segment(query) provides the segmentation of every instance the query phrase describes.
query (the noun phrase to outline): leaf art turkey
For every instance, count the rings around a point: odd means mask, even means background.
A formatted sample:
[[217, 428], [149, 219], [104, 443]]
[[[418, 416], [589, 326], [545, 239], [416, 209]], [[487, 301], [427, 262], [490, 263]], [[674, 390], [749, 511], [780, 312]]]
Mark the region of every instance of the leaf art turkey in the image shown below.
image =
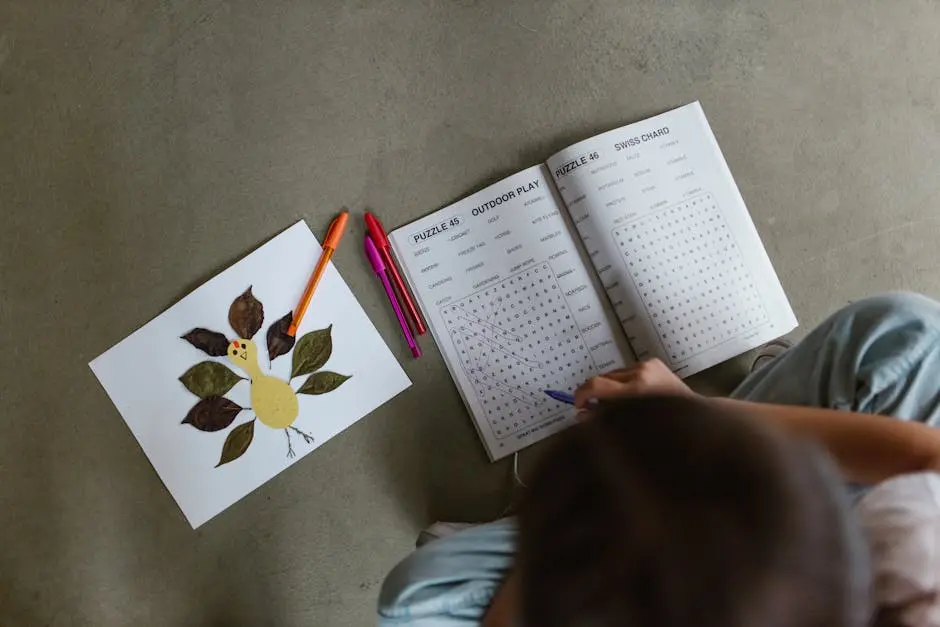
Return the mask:
[[[322, 369], [332, 354], [332, 326], [305, 334], [297, 342], [286, 332], [292, 318], [290, 312], [270, 325], [266, 333], [269, 369], [274, 359], [293, 351], [290, 381], [263, 372], [258, 359], [258, 348], [253, 339], [263, 325], [265, 309], [249, 288], [234, 300], [229, 309], [228, 320], [237, 338], [230, 340], [222, 333], [197, 327], [180, 337], [211, 357], [224, 357], [247, 377], [240, 375], [219, 361], [205, 360], [191, 367], [178, 379], [186, 388], [200, 399], [181, 422], [201, 431], [212, 432], [227, 429], [241, 412], [253, 412], [255, 416], [233, 428], [226, 438], [216, 468], [244, 455], [253, 441], [256, 419], [269, 428], [284, 430], [287, 438], [287, 457], [295, 457], [290, 432], [300, 435], [307, 444], [314, 443], [314, 438], [293, 425], [299, 414], [298, 394], [319, 395], [332, 392], [351, 377]], [[250, 408], [244, 408], [224, 396], [243, 381], [250, 385]], [[296, 391], [290, 382], [303, 375], [309, 375]]]

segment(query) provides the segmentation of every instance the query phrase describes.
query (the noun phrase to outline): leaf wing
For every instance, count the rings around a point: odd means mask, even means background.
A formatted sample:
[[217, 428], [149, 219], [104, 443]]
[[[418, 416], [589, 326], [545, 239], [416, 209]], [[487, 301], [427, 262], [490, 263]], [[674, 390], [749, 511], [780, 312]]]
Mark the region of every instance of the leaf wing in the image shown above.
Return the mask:
[[262, 303], [253, 296], [251, 286], [245, 292], [234, 300], [231, 304], [228, 317], [230, 324], [240, 338], [250, 339], [256, 334], [263, 324], [264, 315]]
[[290, 312], [275, 322], [268, 328], [267, 335], [267, 342], [269, 358], [272, 362], [277, 357], [285, 354], [291, 350], [295, 343], [295, 338], [287, 334], [287, 330], [291, 323], [293, 314]]
[[195, 328], [181, 337], [193, 346], [211, 356], [222, 356], [226, 355], [229, 342], [225, 335], [203, 328]]
[[253, 439], [254, 423], [253, 419], [234, 428], [228, 435], [223, 446], [219, 462], [216, 467], [226, 464], [242, 456], [248, 449]]
[[230, 400], [220, 396], [212, 396], [200, 400], [188, 413], [182, 422], [184, 424], [190, 424], [197, 429], [208, 432], [214, 432], [228, 427], [243, 408]]
[[314, 373], [306, 380], [297, 393], [301, 394], [316, 395], [328, 393], [334, 390], [352, 377], [329, 371], [320, 371]]
[[291, 378], [314, 372], [326, 364], [330, 357], [332, 350], [332, 343], [331, 334], [332, 324], [329, 327], [307, 333], [298, 340], [293, 353]]
[[215, 396], [221, 396], [228, 392], [234, 385], [243, 379], [221, 363], [210, 361], [203, 361], [190, 368], [179, 379], [188, 390], [197, 396], [204, 399]]

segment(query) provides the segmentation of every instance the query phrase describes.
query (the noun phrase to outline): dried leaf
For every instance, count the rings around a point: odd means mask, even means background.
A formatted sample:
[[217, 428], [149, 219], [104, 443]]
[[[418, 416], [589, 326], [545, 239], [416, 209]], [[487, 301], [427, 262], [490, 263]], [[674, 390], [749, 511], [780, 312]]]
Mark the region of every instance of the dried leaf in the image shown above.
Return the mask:
[[285, 354], [293, 348], [295, 342], [295, 338], [287, 334], [287, 330], [291, 323], [293, 314], [290, 312], [283, 317], [272, 324], [267, 331], [267, 342], [269, 358], [272, 362], [277, 357]]
[[251, 339], [261, 327], [263, 323], [264, 315], [262, 303], [253, 296], [250, 286], [246, 291], [232, 302], [228, 316], [230, 324], [240, 338]]
[[220, 396], [211, 396], [199, 401], [188, 413], [182, 422], [184, 424], [189, 424], [202, 431], [212, 432], [220, 430], [229, 426], [237, 415], [243, 408], [230, 400]]
[[211, 356], [222, 356], [226, 355], [229, 341], [223, 334], [202, 328], [196, 328], [181, 337], [198, 349]]
[[224, 443], [220, 458], [216, 468], [222, 465], [230, 462], [242, 456], [248, 449], [253, 439], [254, 423], [253, 419], [236, 427], [229, 433]]
[[326, 328], [308, 333], [301, 337], [298, 341], [293, 353], [291, 378], [314, 372], [323, 366], [328, 360], [332, 352], [331, 325]]
[[189, 391], [203, 399], [214, 396], [221, 396], [228, 392], [237, 382], [243, 379], [221, 363], [210, 361], [203, 361], [187, 370], [179, 379]]
[[316, 395], [328, 393], [336, 389], [346, 381], [352, 377], [329, 371], [320, 371], [312, 374], [299, 389], [297, 393], [302, 394]]

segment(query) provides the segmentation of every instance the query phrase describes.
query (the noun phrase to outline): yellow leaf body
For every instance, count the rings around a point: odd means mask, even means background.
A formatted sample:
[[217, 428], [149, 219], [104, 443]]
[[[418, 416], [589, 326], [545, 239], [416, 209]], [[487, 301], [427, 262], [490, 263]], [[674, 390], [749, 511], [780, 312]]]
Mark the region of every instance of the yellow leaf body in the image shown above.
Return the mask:
[[285, 429], [291, 426], [298, 416], [299, 406], [297, 396], [288, 383], [276, 377], [263, 374], [258, 364], [258, 348], [252, 340], [238, 339], [229, 344], [228, 359], [249, 375], [251, 382], [250, 392], [251, 408], [261, 422], [269, 427], [277, 429]]

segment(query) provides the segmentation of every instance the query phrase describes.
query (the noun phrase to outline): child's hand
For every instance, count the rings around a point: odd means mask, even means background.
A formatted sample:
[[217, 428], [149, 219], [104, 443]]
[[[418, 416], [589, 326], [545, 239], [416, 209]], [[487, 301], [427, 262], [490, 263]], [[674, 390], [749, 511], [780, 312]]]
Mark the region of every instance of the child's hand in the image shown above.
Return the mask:
[[590, 399], [605, 399], [623, 397], [649, 395], [688, 395], [695, 396], [694, 392], [661, 361], [654, 358], [625, 369], [615, 371], [591, 378], [576, 390], [575, 395], [576, 406], [581, 409], [586, 409]]

